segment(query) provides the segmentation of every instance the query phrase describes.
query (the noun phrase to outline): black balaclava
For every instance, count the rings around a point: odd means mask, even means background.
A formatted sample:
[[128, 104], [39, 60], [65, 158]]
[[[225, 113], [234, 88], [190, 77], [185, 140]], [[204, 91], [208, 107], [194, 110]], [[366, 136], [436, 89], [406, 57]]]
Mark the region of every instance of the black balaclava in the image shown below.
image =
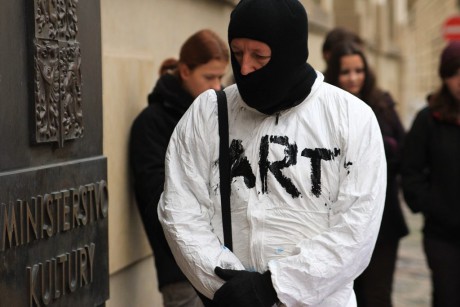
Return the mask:
[[229, 45], [234, 38], [248, 38], [266, 43], [271, 49], [271, 58], [268, 64], [257, 70], [246, 75], [241, 75], [241, 68], [232, 51], [231, 60], [235, 80], [239, 91], [244, 101], [250, 106], [265, 114], [272, 114], [299, 104], [310, 92], [316, 77], [316, 73], [312, 67], [306, 63], [309, 54], [307, 45], [308, 37], [308, 20], [306, 10], [298, 0], [241, 0], [231, 14], [228, 32]]

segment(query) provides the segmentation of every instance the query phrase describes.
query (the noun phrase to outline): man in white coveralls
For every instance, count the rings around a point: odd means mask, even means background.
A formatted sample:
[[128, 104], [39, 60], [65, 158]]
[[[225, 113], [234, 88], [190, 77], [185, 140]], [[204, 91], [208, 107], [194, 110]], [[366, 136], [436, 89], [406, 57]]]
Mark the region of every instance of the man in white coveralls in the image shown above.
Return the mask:
[[158, 212], [166, 237], [179, 266], [196, 289], [212, 301], [212, 306], [262, 307], [277, 304], [281, 306], [357, 306], [352, 282], [368, 265], [378, 233], [384, 203], [386, 184], [386, 165], [381, 133], [373, 111], [363, 102], [354, 96], [323, 81], [323, 75], [308, 64], [308, 21], [305, 9], [298, 0], [241, 0], [232, 13], [228, 30], [232, 66], [236, 84], [225, 89], [228, 102], [229, 145], [231, 169], [231, 208], [233, 252], [224, 246], [219, 181], [219, 142], [217, 100], [215, 91], [206, 91], [197, 98], [178, 124], [171, 138], [166, 158], [166, 181]]

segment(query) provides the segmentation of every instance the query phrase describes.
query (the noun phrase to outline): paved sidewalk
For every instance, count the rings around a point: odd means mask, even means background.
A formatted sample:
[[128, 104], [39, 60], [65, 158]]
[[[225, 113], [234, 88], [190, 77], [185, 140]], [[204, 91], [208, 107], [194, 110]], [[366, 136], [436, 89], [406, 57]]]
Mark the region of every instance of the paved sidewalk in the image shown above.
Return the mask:
[[[422, 246], [422, 235], [421, 231], [423, 222], [421, 214], [412, 214], [405, 206], [404, 213], [410, 229], [410, 234], [401, 240], [399, 248], [397, 266], [393, 288], [393, 299], [394, 307], [430, 307], [431, 291], [430, 277], [425, 258]], [[406, 204], [402, 203], [403, 206]]]

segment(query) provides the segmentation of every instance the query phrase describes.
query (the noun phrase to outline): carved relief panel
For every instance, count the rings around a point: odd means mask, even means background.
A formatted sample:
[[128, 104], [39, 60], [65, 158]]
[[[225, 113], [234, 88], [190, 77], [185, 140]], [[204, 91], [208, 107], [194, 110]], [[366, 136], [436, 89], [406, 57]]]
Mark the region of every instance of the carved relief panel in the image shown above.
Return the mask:
[[57, 142], [61, 148], [66, 140], [81, 138], [84, 130], [81, 92], [82, 88], [81, 66], [81, 54], [79, 44], [77, 40], [78, 28], [77, 6], [79, 0], [34, 0], [34, 96], [35, 106], [34, 110], [35, 122], [34, 141], [38, 143]]

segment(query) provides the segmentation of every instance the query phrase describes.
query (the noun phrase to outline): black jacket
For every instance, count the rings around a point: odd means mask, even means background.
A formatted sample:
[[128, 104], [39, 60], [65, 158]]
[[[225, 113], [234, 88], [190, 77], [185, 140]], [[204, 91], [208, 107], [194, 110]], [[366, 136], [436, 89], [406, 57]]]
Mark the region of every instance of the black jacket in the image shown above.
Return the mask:
[[399, 189], [400, 185], [399, 178], [401, 162], [401, 153], [405, 135], [405, 132], [394, 107], [395, 103], [388, 93], [383, 93], [382, 99], [386, 106], [385, 113], [376, 112], [376, 116], [382, 133], [387, 161], [387, 187], [385, 204], [380, 231], [379, 230], [378, 242], [392, 240], [390, 241], [398, 240], [402, 237], [408, 234], [408, 228], [403, 215], [399, 198]]
[[193, 97], [183, 89], [178, 78], [168, 74], [162, 76], [156, 84], [152, 92], [148, 97], [148, 106], [141, 112], [132, 125], [129, 149], [129, 158], [133, 177], [135, 194], [138, 207], [150, 244], [154, 252], [159, 287], [175, 282], [187, 280], [177, 265], [169, 248], [157, 216], [157, 207], [163, 188], [164, 182], [165, 156], [170, 137], [177, 123], [193, 101]]
[[418, 113], [408, 134], [404, 146], [402, 167], [403, 189], [405, 200], [413, 212], [422, 212], [425, 218], [424, 233], [427, 237], [432, 237], [460, 244], [460, 125], [443, 122], [434, 118], [428, 106]]

